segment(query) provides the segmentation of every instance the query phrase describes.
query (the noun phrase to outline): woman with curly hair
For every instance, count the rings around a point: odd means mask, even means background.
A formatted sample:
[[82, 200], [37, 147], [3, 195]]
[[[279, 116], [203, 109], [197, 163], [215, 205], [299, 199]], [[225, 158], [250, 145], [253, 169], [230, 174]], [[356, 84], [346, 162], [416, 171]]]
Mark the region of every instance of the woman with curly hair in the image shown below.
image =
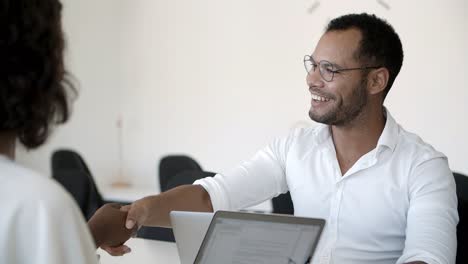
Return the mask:
[[[69, 79], [63, 63], [64, 41], [61, 23], [61, 3], [57, 0], [0, 0], [0, 211], [0, 263], [45, 263], [50, 264], [77, 263], [97, 263], [95, 248], [103, 245], [100, 241], [113, 241], [114, 246], [128, 238], [126, 233], [124, 238], [110, 238], [110, 232], [119, 226], [100, 226], [94, 223], [96, 218], [100, 218], [101, 222], [112, 223], [122, 226], [126, 213], [119, 210], [117, 206], [105, 205], [89, 223], [89, 228], [71, 196], [53, 181], [15, 163], [15, 147], [17, 140], [28, 149], [37, 148], [46, 141], [51, 132], [53, 125], [66, 122], [70, 114], [70, 96], [76, 95], [76, 91]], [[121, 222], [109, 220], [121, 218]]]

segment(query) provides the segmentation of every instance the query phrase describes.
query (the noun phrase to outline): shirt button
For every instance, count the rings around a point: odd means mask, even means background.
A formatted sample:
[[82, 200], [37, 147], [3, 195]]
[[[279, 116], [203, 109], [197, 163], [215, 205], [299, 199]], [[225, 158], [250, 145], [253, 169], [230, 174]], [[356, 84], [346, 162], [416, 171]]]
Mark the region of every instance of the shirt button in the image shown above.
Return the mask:
[[322, 255], [320, 258], [319, 263], [322, 264], [329, 264], [330, 262], [330, 257], [328, 252], [326, 255]]

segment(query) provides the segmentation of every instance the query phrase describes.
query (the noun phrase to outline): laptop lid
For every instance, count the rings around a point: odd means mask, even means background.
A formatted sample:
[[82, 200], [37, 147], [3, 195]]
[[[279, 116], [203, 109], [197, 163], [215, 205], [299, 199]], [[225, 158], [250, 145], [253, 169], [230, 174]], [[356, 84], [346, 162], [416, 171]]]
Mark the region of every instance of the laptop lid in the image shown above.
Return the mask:
[[184, 211], [171, 211], [170, 214], [171, 222], [181, 264], [193, 264], [196, 256], [213, 216], [213, 213], [192, 212]]
[[305, 263], [312, 258], [314, 252], [322, 232], [326, 221], [322, 219], [307, 218], [284, 215], [261, 214], [240, 212], [217, 211], [212, 220], [194, 262], [196, 264], [211, 264], [226, 263], [226, 259], [231, 263], [240, 263], [297, 264], [301, 264]]

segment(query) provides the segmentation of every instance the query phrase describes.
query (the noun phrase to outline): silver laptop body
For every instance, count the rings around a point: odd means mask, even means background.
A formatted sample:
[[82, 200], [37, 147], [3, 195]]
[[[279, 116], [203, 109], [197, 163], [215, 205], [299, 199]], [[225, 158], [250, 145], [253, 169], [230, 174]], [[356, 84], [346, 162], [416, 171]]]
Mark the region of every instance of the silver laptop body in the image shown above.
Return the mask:
[[193, 264], [198, 251], [214, 214], [212, 213], [177, 211], [172, 211], [170, 214], [171, 222], [177, 246], [181, 264]]

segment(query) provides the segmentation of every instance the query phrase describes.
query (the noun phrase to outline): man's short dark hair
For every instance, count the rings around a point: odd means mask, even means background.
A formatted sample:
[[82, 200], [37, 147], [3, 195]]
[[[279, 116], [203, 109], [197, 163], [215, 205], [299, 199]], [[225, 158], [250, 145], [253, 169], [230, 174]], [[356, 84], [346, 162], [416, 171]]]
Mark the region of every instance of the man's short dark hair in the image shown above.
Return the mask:
[[403, 51], [401, 42], [399, 37], [391, 25], [384, 20], [372, 15], [364, 13], [360, 14], [352, 14], [341, 16], [330, 21], [326, 28], [326, 32], [356, 28], [361, 32], [362, 36], [359, 49], [355, 55], [358, 60], [369, 65], [365, 66], [382, 66], [388, 69], [389, 73], [389, 78], [387, 86], [384, 92], [384, 98], [385, 98], [401, 68], [403, 60]]
[[61, 14], [62, 4], [57, 0], [0, 0], [0, 131], [12, 131], [17, 135], [21, 143], [29, 148], [35, 148], [44, 143], [50, 133], [52, 123], [62, 123], [68, 120], [70, 112], [67, 91], [76, 92], [65, 71], [63, 58], [64, 40], [61, 23]]

